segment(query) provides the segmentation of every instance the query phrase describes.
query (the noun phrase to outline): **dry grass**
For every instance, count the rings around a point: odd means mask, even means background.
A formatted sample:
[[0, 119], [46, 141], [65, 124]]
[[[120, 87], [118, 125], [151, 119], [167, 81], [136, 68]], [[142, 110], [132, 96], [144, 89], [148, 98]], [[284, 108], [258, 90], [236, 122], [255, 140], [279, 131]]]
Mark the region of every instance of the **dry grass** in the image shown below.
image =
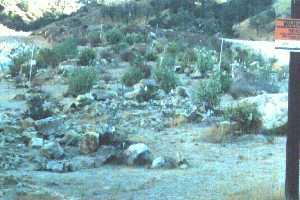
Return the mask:
[[257, 186], [248, 190], [243, 191], [238, 193], [235, 193], [226, 198], [228, 200], [284, 200], [284, 189], [281, 187], [274, 188], [270, 186], [269, 187], [264, 185], [262, 186]]
[[231, 131], [231, 127], [230, 126], [220, 125], [217, 124], [211, 127], [206, 128], [203, 130], [203, 134], [200, 136], [200, 140], [205, 142], [214, 143], [222, 143], [226, 141], [230, 136]]

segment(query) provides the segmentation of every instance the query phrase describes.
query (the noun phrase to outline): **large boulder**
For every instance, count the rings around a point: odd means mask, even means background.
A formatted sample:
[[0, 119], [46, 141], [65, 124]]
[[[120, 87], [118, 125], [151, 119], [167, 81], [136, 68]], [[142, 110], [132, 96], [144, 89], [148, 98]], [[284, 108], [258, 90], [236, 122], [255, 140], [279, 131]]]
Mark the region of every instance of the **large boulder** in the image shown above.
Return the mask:
[[240, 101], [244, 102], [245, 101], [251, 103], [256, 103], [257, 105], [258, 110], [262, 117], [262, 128], [267, 131], [273, 131], [277, 132], [280, 131], [284, 131], [283, 127], [286, 127], [288, 119], [288, 94], [286, 93], [280, 93], [276, 94], [265, 94], [259, 95], [255, 97], [249, 97]]
[[152, 156], [152, 155], [148, 146], [142, 143], [137, 143], [139, 144], [134, 144], [130, 146], [129, 147], [124, 153], [126, 158], [126, 161], [128, 165], [146, 165], [151, 164], [153, 159]]

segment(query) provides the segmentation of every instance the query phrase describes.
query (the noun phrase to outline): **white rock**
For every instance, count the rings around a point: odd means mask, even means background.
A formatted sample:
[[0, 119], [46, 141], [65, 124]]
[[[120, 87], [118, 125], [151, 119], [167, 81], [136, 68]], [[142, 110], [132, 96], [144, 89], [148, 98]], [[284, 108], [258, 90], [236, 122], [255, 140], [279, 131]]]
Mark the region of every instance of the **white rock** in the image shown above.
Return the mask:
[[251, 97], [241, 100], [243, 102], [245, 101], [251, 103], [256, 103], [258, 107], [258, 110], [262, 116], [263, 129], [268, 130], [279, 128], [283, 126], [287, 123], [288, 119], [288, 94], [286, 93], [280, 93], [278, 94], [265, 94], [259, 95], [255, 97]]
[[142, 143], [137, 143], [139, 144], [134, 144], [130, 146], [129, 147], [125, 152], [125, 153], [127, 160], [127, 164], [132, 165], [143, 165], [148, 164], [152, 162], [152, 156], [150, 150], [148, 146]]
[[43, 146], [44, 142], [45, 141], [41, 138], [32, 138], [30, 143], [30, 147], [35, 148], [41, 148]]

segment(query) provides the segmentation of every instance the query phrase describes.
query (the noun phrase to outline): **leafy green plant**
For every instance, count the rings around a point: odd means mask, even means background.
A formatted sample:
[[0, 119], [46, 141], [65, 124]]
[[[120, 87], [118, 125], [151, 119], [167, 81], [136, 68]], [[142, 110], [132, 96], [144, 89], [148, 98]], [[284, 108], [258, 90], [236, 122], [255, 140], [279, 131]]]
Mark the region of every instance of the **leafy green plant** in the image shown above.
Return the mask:
[[204, 105], [207, 110], [214, 110], [216, 106], [218, 106], [220, 102], [220, 97], [219, 97], [222, 91], [220, 81], [213, 79], [205, 79], [199, 81], [198, 87], [196, 90], [196, 95], [198, 104], [200, 104]]
[[186, 49], [183, 53], [179, 55], [179, 59], [178, 59], [180, 63], [183, 67], [183, 68], [187, 68], [188, 67], [192, 64], [196, 63], [197, 61], [197, 54], [196, 50], [192, 48], [187, 48], [189, 49]]
[[106, 32], [105, 36], [106, 34], [106, 40], [111, 44], [116, 44], [122, 41], [123, 39], [123, 33], [119, 30], [121, 29], [115, 28], [112, 29], [107, 32]]
[[84, 66], [91, 65], [95, 59], [96, 58], [96, 54], [95, 50], [91, 49], [86, 49], [82, 51], [79, 56], [79, 65]]
[[216, 72], [214, 73], [212, 78], [217, 81], [219, 81], [221, 87], [221, 91], [225, 93], [229, 91], [231, 85], [233, 80], [232, 79], [231, 74], [230, 74], [226, 71], [222, 71], [220, 72]]
[[81, 94], [84, 94], [90, 91], [90, 90], [95, 83], [97, 77], [95, 69], [91, 67], [88, 67], [84, 68], [79, 68], [75, 70], [69, 75], [68, 80], [68, 94], [73, 96], [77, 96]]
[[154, 77], [160, 86], [160, 88], [164, 90], [165, 92], [169, 92], [173, 89], [176, 88], [177, 85], [179, 85], [179, 80], [175, 72], [171, 69], [170, 68], [161, 66], [162, 67], [157, 67], [155, 71], [154, 72]]
[[262, 124], [261, 121], [261, 116], [257, 109], [257, 105], [252, 103], [244, 102], [243, 103], [239, 103], [237, 106], [228, 108], [224, 112], [224, 118], [229, 121], [237, 123], [239, 129], [241, 133], [241, 134], [256, 133], [257, 133], [259, 129], [260, 129]]

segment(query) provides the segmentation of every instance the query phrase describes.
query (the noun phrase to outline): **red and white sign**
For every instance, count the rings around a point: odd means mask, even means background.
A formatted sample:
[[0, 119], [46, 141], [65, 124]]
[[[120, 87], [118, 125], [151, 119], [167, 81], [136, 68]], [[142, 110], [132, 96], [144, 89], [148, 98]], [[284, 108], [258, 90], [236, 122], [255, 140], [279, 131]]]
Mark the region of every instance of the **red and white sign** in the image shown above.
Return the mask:
[[300, 19], [278, 19], [276, 20], [275, 29], [275, 48], [278, 49], [284, 49], [292, 51], [300, 51]]

